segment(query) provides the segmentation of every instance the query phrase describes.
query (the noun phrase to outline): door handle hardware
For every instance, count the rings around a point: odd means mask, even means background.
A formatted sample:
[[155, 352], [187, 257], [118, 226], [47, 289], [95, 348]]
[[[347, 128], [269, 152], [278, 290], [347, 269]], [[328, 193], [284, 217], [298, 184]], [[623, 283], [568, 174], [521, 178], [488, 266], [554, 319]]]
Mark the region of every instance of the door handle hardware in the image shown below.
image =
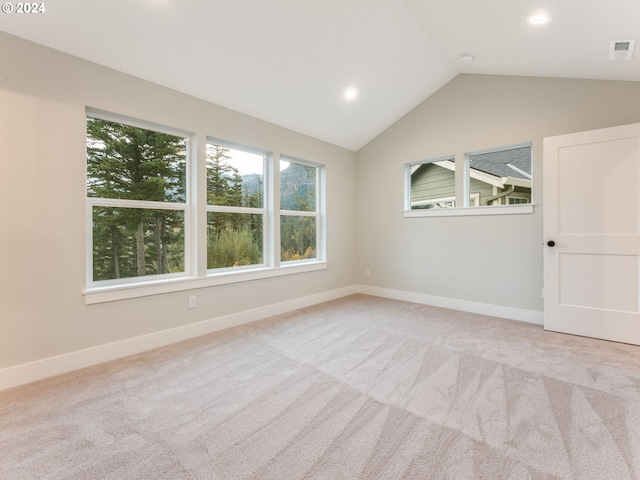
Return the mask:
[[556, 246], [555, 245], [555, 242], [553, 240], [549, 240], [547, 243], [547, 246], [552, 247]]

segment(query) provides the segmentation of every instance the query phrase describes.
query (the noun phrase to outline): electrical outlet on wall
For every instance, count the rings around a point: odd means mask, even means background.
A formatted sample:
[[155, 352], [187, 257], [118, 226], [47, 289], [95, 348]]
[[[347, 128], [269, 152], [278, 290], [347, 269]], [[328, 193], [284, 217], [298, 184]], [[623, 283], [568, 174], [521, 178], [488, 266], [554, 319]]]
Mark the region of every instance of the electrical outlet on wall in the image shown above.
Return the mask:
[[196, 297], [195, 295], [192, 295], [188, 297], [188, 308], [193, 309], [191, 308], [196, 308], [197, 304]]
[[370, 270], [369, 268], [365, 268], [364, 272], [364, 276], [367, 277], [371, 276], [370, 275]]

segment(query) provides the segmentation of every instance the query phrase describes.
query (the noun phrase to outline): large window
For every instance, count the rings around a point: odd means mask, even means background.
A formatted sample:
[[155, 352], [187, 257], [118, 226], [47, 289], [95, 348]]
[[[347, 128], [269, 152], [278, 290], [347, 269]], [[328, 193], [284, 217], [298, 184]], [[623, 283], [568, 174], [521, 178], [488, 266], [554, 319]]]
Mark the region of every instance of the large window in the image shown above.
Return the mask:
[[[478, 209], [477, 213], [522, 213], [531, 211], [532, 197], [532, 151], [530, 143], [472, 152], [458, 156], [453, 155], [446, 157], [406, 164], [405, 169], [405, 216], [419, 216], [469, 214], [474, 213], [467, 207], [519, 206], [512, 209], [505, 208], [495, 209], [491, 212], [486, 209]], [[436, 211], [445, 209], [449, 212]]]
[[[203, 152], [193, 148], [199, 144], [195, 135], [89, 110], [86, 126], [87, 172], [87, 291], [89, 303], [247, 280], [325, 268], [322, 198], [324, 189], [323, 165], [207, 138]], [[104, 295], [95, 301], [103, 292], [126, 292]], [[125, 291], [130, 284], [136, 284], [136, 288]]]
[[159, 275], [185, 273], [186, 164], [188, 139], [184, 137], [90, 116], [87, 120], [87, 196], [92, 228], [89, 233], [91, 239], [89, 283]]

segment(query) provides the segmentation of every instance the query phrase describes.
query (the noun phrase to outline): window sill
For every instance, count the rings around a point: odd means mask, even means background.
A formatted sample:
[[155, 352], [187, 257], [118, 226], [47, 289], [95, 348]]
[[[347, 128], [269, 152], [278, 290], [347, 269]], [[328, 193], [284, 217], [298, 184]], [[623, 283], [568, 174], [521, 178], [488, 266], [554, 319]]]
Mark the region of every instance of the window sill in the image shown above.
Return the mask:
[[508, 205], [468, 207], [435, 209], [413, 210], [404, 210], [404, 218], [429, 217], [471, 216], [484, 215], [502, 215], [525, 214], [532, 214], [534, 209], [534, 204], [527, 204], [525, 205]]
[[245, 282], [286, 275], [302, 273], [327, 269], [329, 264], [325, 261], [312, 261], [292, 264], [285, 264], [278, 268], [266, 267], [236, 271], [229, 271], [213, 274], [206, 277], [182, 277], [132, 284], [126, 284], [89, 288], [83, 292], [86, 304], [95, 304], [154, 295], [184, 291], [221, 285]]

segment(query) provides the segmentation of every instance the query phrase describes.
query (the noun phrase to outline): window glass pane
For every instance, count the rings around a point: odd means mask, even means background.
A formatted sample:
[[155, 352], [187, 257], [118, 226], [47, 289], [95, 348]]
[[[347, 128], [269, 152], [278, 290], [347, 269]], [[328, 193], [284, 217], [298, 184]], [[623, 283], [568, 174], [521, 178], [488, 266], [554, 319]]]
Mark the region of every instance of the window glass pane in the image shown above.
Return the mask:
[[316, 216], [295, 216], [283, 215], [281, 218], [281, 261], [291, 261], [316, 258]]
[[207, 233], [208, 237], [207, 250], [207, 269], [263, 264], [263, 236], [262, 232], [263, 216], [258, 214], [207, 212]]
[[410, 166], [411, 184], [411, 209], [425, 209], [448, 208], [455, 207], [455, 163], [453, 159], [448, 159], [437, 161]]
[[93, 280], [96, 281], [180, 272], [184, 272], [184, 211], [110, 207], [93, 207]]
[[531, 146], [519, 147], [478, 154], [469, 154], [469, 178], [470, 206], [531, 204], [532, 178]]
[[264, 174], [264, 159], [262, 155], [229, 148], [213, 144], [207, 144], [207, 204], [213, 205], [263, 208]]
[[280, 163], [280, 190], [281, 202], [280, 207], [284, 210], [307, 211], [316, 211], [316, 186], [317, 168], [297, 163], [281, 160]]
[[186, 139], [181, 137], [158, 132], [91, 117], [87, 117], [87, 196], [92, 197], [150, 201], [185, 202], [186, 196]]

